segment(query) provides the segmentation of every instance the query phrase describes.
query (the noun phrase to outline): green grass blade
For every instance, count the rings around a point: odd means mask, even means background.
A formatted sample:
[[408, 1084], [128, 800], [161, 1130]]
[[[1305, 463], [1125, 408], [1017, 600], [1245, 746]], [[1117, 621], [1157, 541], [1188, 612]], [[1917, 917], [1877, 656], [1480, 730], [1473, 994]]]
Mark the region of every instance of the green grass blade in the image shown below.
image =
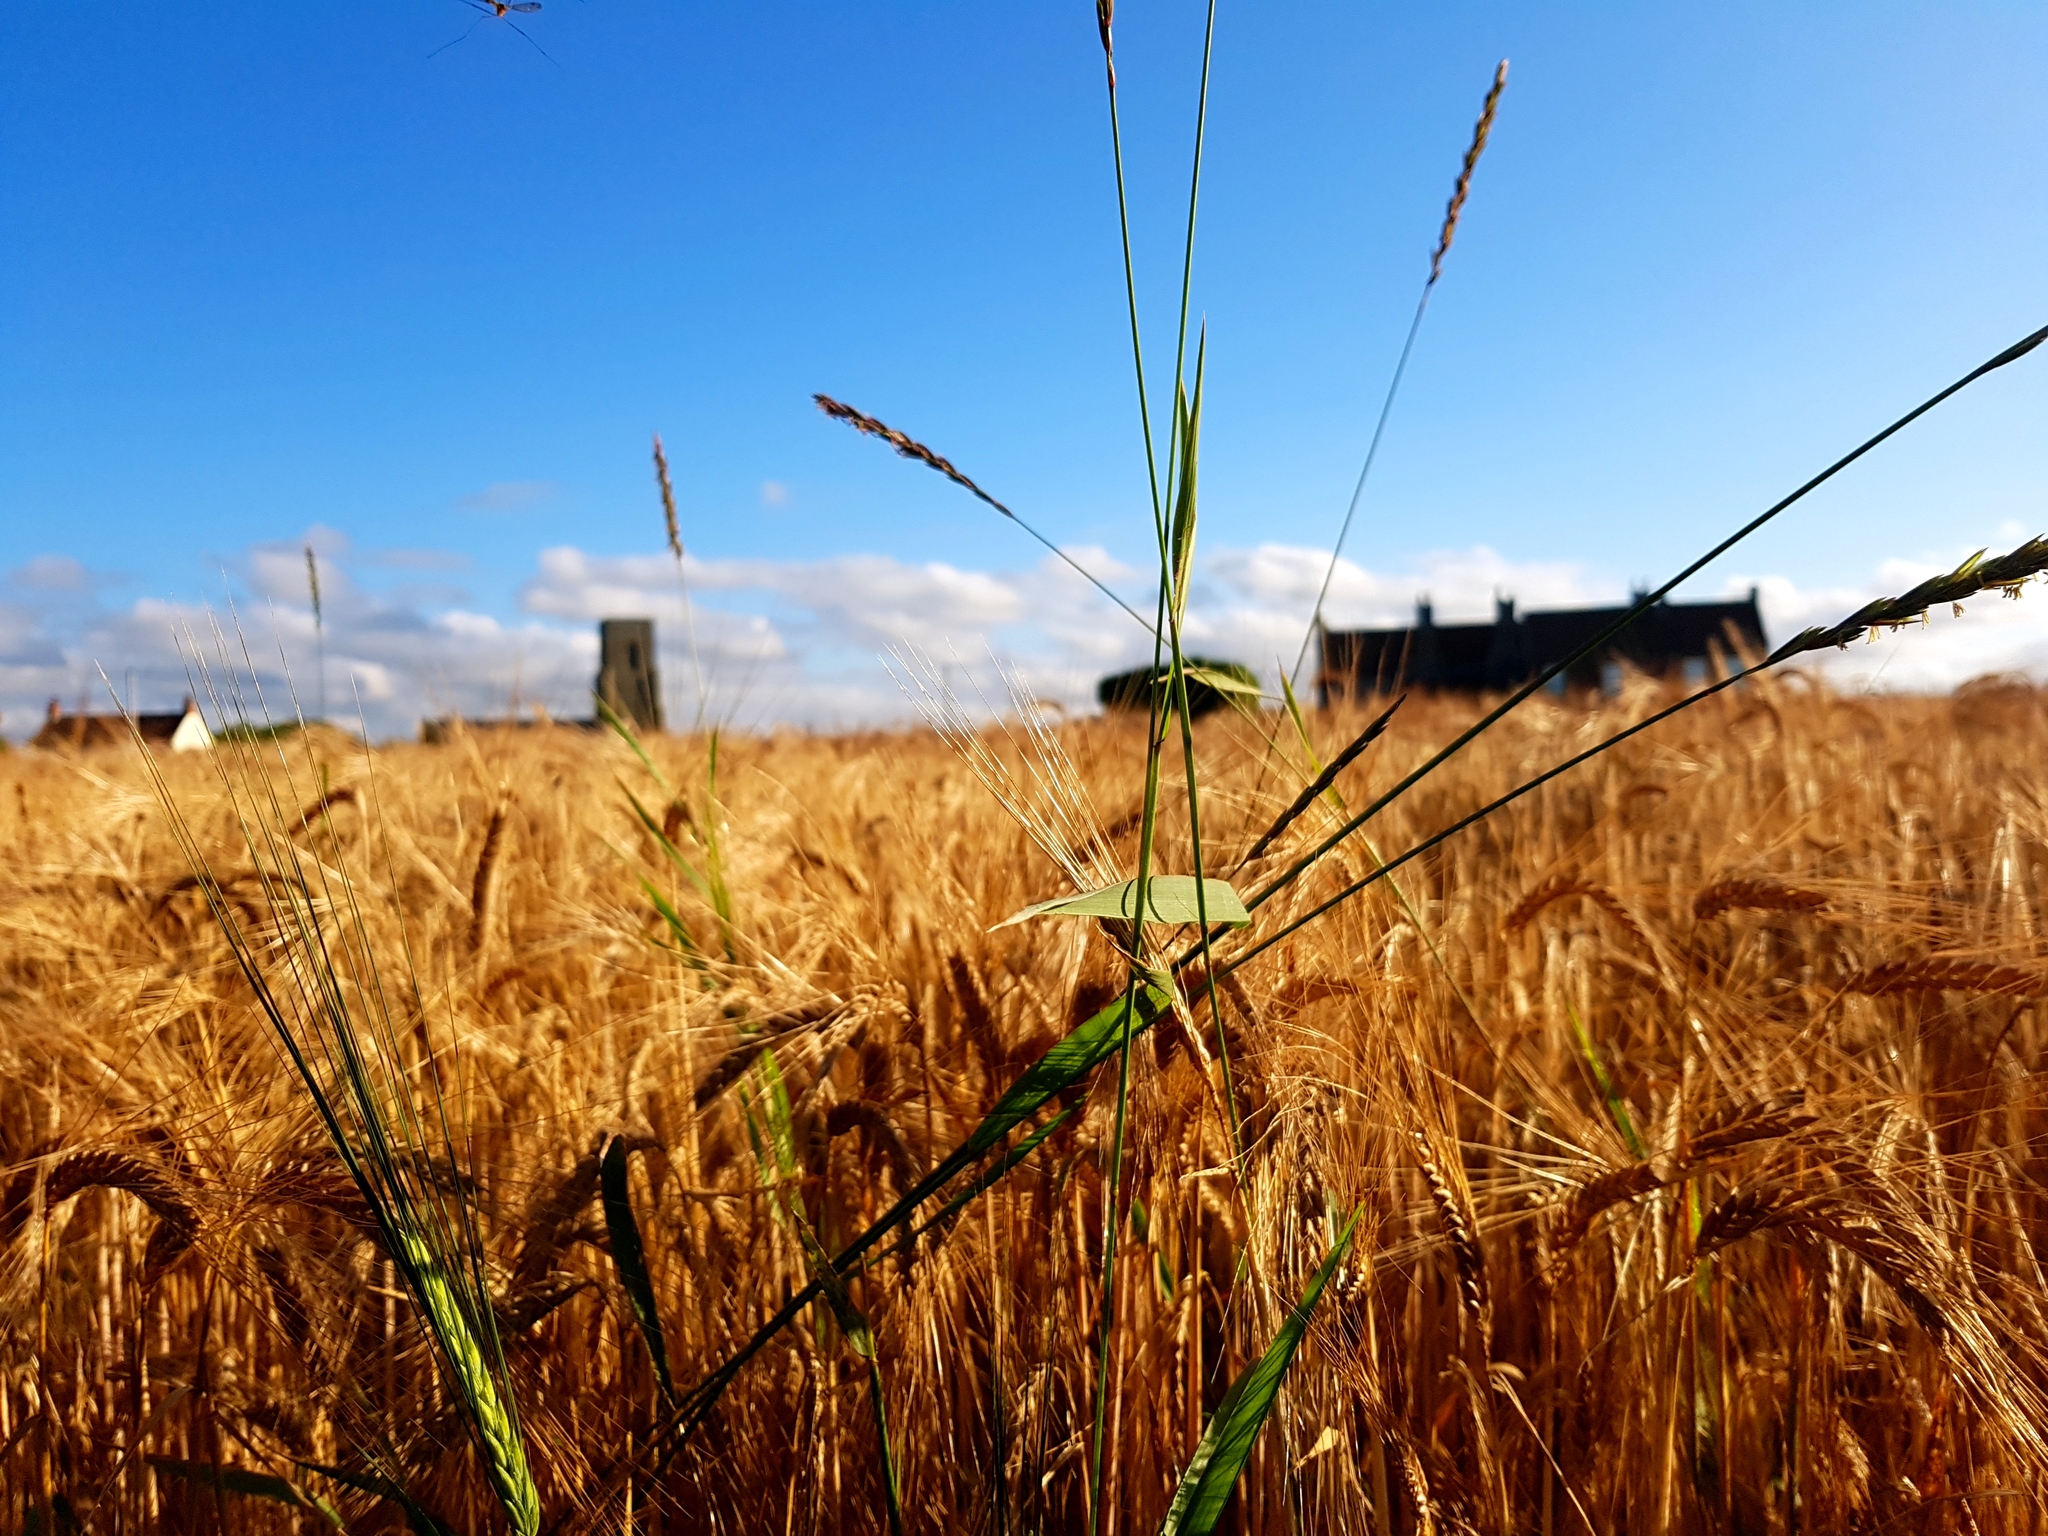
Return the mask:
[[[235, 960], [370, 1213], [427, 1329], [435, 1357], [514, 1530], [522, 1536], [538, 1532], [540, 1509], [485, 1276], [483, 1247], [467, 1197], [441, 1170], [458, 1162], [448, 1103], [431, 1049], [415, 1078], [400, 1032], [424, 1034], [423, 992], [400, 913], [405, 986], [393, 986], [379, 966], [355, 885], [335, 848], [307, 869], [291, 839], [305, 795], [281, 749], [273, 764], [249, 743], [216, 755], [213, 766], [260, 886], [260, 901], [277, 933], [258, 942], [223, 893], [151, 754], [143, 752], [145, 769]], [[220, 717], [248, 722], [239, 673], [216, 630], [232, 710], [224, 707], [203, 658], [194, 657]], [[264, 707], [244, 644], [257, 708]]]
[[[919, 1207], [994, 1149], [1015, 1128], [1057, 1095], [1076, 1086], [1173, 1007], [1170, 996], [1159, 987], [1147, 985], [1128, 998], [1122, 996], [1079, 1025], [1022, 1074], [962, 1144], [834, 1259], [835, 1270], [844, 1274], [866, 1253], [909, 1222]], [[685, 1430], [701, 1422], [739, 1369], [822, 1293], [815, 1280], [796, 1295], [738, 1351], [688, 1394], [663, 1431]], [[942, 1220], [1020, 1161], [1060, 1123], [1056, 1120], [1030, 1137], [991, 1177], [968, 1188], [933, 1219]]]
[[1182, 674], [1188, 685], [1210, 688], [1220, 693], [1251, 699], [1262, 699], [1266, 697], [1263, 689], [1257, 682], [1214, 666], [1199, 664], [1183, 665]]
[[614, 1136], [605, 1154], [601, 1169], [601, 1197], [613, 1261], [646, 1346], [664, 1401], [673, 1404], [675, 1393], [663, 1333], [640, 1230], [630, 1202], [628, 1157], [624, 1140]]
[[600, 697], [593, 695], [594, 702], [598, 717], [622, 739], [665, 792], [669, 789], [666, 781], [627, 722]]
[[1598, 1050], [1572, 1005], [1567, 1003], [1567, 1014], [1574, 1037], [1586, 1061], [1618, 1131], [1634, 1157], [1640, 1161], [1648, 1158], [1647, 1148], [1633, 1124], [1626, 1102], [1608, 1073]]
[[[1085, 1042], [1065, 1053], [1059, 1065], [1048, 1065], [1053, 1056], [1075, 1039], [1073, 1033], [1021, 1078], [973, 1136], [833, 1260], [835, 1272], [843, 1274], [893, 1231], [904, 1227], [916, 1210], [966, 1167], [979, 1160], [1012, 1127], [1058, 1091], [1058, 1082], [1077, 1083], [1118, 1048], [1124, 1029], [1126, 999], [1119, 999], [1078, 1028]], [[701, 1381], [648, 1437], [640, 1458], [662, 1462], [707, 1418], [728, 1385], [754, 1356], [823, 1293], [815, 1278], [777, 1311], [741, 1348]], [[1020, 1164], [1076, 1111], [1069, 1107], [1032, 1133], [989, 1169], [983, 1171], [931, 1218], [904, 1233], [904, 1245], [952, 1216]], [[593, 1530], [601, 1512], [616, 1498], [641, 1461], [634, 1460], [615, 1468], [575, 1529]], [[1129, 1035], [1144, 1031], [1171, 1007], [1171, 1000], [1157, 988], [1146, 988], [1130, 1015]]]
[[156, 1471], [178, 1479], [223, 1492], [261, 1499], [295, 1508], [313, 1510], [337, 1530], [346, 1528], [338, 1513], [324, 1500], [284, 1478], [237, 1468], [217, 1468], [212, 1465], [150, 1455], [145, 1461]]
[[1160, 1536], [1204, 1536], [1215, 1529], [1294, 1358], [1319, 1298], [1350, 1245], [1360, 1213], [1354, 1211], [1303, 1295], [1260, 1359], [1239, 1376], [1220, 1402], [1182, 1474]]
[[402, 1486], [384, 1478], [312, 1462], [300, 1461], [296, 1464], [303, 1470], [314, 1472], [335, 1482], [395, 1502], [405, 1512], [408, 1523], [417, 1536], [454, 1536], [448, 1528], [417, 1503]]
[[1004, 1157], [989, 1165], [933, 1214], [906, 1233], [904, 1241], [906, 1245], [933, 1228], [949, 1220], [974, 1199], [998, 1182], [1033, 1153], [1044, 1141], [1077, 1113], [1078, 1106], [1062, 1111], [1016, 1144]]
[[1566, 655], [1555, 660], [1275, 877], [1250, 899], [1255, 910], [1301, 876], [1313, 864], [1477, 739], [1513, 710], [1579, 661], [1603, 649], [1613, 638], [1694, 575], [1860, 459], [1976, 381], [2024, 357], [2048, 340], [2048, 327], [2042, 327], [1981, 364], [1892, 422], [1720, 541], [1654, 589], [1641, 594], [1625, 611]]
[[623, 790], [637, 817], [656, 841], [659, 848], [696, 891], [708, 901], [713, 899], [713, 889], [705, 874], [701, 873], [690, 863], [638, 799], [628, 790]]
[[643, 876], [639, 880], [643, 890], [648, 896], [683, 951], [685, 959], [699, 969], [704, 968], [701, 951], [676, 910], [654, 884]]
[[799, 1216], [803, 1211], [801, 1198], [794, 1193], [798, 1167], [793, 1109], [773, 1047], [763, 1047], [749, 1074], [756, 1086], [751, 1093], [743, 1082], [739, 1095], [762, 1187], [779, 1191], [788, 1190]]
[[1202, 398], [1205, 335], [1199, 348], [1195, 385], [1191, 401], [1182, 390], [1177, 401], [1180, 414], [1178, 471], [1169, 530], [1168, 574], [1172, 595], [1171, 624], [1177, 638], [1189, 596], [1197, 525], [1198, 452]]

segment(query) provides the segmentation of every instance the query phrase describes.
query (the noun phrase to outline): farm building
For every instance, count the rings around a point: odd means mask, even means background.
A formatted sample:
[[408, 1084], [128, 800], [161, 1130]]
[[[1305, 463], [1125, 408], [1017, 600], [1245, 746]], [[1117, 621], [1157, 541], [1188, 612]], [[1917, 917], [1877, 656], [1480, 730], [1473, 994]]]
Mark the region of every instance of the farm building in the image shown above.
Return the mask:
[[[1512, 689], [1565, 658], [1625, 615], [1627, 606], [1518, 612], [1512, 599], [1501, 598], [1491, 624], [1437, 625], [1429, 601], [1419, 601], [1413, 626], [1374, 630], [1324, 630], [1318, 695], [1325, 704], [1334, 697], [1363, 696], [1409, 688], [1456, 692]], [[1715, 657], [1766, 649], [1755, 588], [1742, 600], [1687, 603], [1657, 602], [1592, 653], [1573, 663], [1557, 682], [1562, 690], [1611, 690], [1623, 669], [1703, 681]]]
[[[49, 701], [46, 723], [29, 744], [38, 748], [73, 751], [105, 746], [126, 745], [130, 739], [127, 719], [118, 714], [64, 714], [59, 699]], [[151, 746], [174, 751], [203, 750], [211, 747], [212, 737], [194, 699], [187, 697], [178, 712], [139, 713], [133, 717], [136, 731]]]

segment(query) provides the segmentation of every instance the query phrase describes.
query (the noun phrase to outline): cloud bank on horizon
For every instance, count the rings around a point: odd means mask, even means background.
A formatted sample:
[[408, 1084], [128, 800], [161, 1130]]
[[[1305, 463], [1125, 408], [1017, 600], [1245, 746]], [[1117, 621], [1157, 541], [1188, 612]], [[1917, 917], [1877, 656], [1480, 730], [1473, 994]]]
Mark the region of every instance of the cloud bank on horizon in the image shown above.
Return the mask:
[[[880, 660], [890, 649], [916, 648], [952, 672], [962, 696], [1003, 700], [992, 657], [1041, 699], [1071, 709], [1092, 709], [1095, 680], [1150, 656], [1146, 632], [1052, 556], [1026, 568], [974, 570], [863, 553], [811, 559], [686, 559], [681, 574], [668, 553], [602, 557], [568, 545], [543, 550], [518, 594], [516, 620], [479, 611], [452, 581], [462, 562], [434, 551], [360, 550], [333, 529], [313, 528], [301, 542], [251, 546], [236, 563], [233, 599], [209, 607], [144, 595], [121, 607], [104, 596], [119, 580], [57, 555], [30, 560], [0, 581], [0, 734], [18, 741], [35, 732], [53, 698], [67, 710], [110, 707], [100, 674], [141, 708], [169, 708], [191, 687], [183, 643], [215, 659], [217, 625], [240, 663], [245, 642], [275, 717], [290, 715], [287, 673], [306, 712], [313, 713], [319, 670], [303, 548], [319, 554], [328, 714], [353, 722], [359, 711], [375, 739], [410, 736], [425, 715], [492, 717], [541, 709], [560, 719], [588, 717], [600, 617], [653, 616], [660, 629], [664, 689], [672, 722], [693, 716], [702, 677], [710, 716], [746, 727], [849, 728], [902, 722], [912, 710]], [[1427, 595], [1440, 622], [1485, 620], [1498, 593], [1528, 608], [1620, 601], [1625, 585], [1574, 562], [1517, 562], [1478, 546], [1430, 553], [1391, 570], [1341, 563], [1325, 611], [1333, 626], [1403, 624]], [[1192, 652], [1246, 662], [1271, 686], [1297, 653], [1328, 554], [1301, 546], [1216, 548], [1203, 559], [1186, 626]], [[1934, 692], [1989, 673], [2048, 677], [2048, 592], [2016, 602], [1977, 600], [1967, 614], [1819, 659], [1839, 687]], [[1732, 575], [1720, 589], [1736, 595], [1756, 585], [1772, 643], [1955, 564], [1954, 558], [1883, 559], [1859, 586], [1802, 587], [1780, 576]], [[1094, 548], [1068, 552], [1143, 611], [1147, 577]], [[358, 579], [393, 571], [407, 578], [390, 587]]]

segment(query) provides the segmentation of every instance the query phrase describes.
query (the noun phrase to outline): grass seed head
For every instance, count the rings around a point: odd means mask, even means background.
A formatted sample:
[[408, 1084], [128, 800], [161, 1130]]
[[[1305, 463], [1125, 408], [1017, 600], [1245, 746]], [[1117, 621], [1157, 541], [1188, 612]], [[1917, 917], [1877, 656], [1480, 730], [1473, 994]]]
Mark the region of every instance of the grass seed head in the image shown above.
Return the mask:
[[1498, 65], [1493, 82], [1484, 100], [1471, 145], [1467, 150], [1447, 208], [1438, 243], [1432, 255], [1429, 281], [1432, 285], [1440, 276], [1445, 258], [1453, 242], [1476, 167], [1490, 137], [1498, 105], [1507, 81], [1508, 61], [1504, 58]]

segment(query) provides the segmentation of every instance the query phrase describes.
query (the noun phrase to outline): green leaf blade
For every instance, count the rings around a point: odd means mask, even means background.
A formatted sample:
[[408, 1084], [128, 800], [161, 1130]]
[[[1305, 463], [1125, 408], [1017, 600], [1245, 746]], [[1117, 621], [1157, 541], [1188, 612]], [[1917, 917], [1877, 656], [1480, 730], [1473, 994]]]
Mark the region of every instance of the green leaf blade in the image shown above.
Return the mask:
[[[1234, 887], [1226, 879], [1208, 878], [1200, 882], [1199, 906], [1196, 880], [1193, 876], [1159, 875], [1147, 880], [1147, 921], [1174, 926], [1204, 922], [1248, 926], [1252, 919]], [[1027, 907], [996, 925], [999, 929], [1039, 916], [1080, 917], [1132, 920], [1136, 912], [1136, 881], [1128, 881], [1071, 897], [1059, 898]]]
[[676, 1395], [665, 1346], [665, 1341], [639, 1227], [630, 1203], [628, 1154], [623, 1140], [614, 1136], [601, 1165], [601, 1198], [614, 1265], [647, 1349], [664, 1401], [673, 1403]]
[[222, 1467], [159, 1456], [150, 1456], [145, 1459], [150, 1467], [160, 1473], [222, 1492], [261, 1499], [294, 1508], [312, 1510], [337, 1529], [344, 1529], [342, 1519], [327, 1502], [287, 1479], [240, 1468]]
[[1197, 1447], [1185, 1467], [1161, 1531], [1161, 1536], [1205, 1536], [1215, 1530], [1291, 1364], [1321, 1295], [1350, 1246], [1360, 1213], [1354, 1211], [1303, 1295], [1261, 1358], [1238, 1377], [1217, 1407]]

